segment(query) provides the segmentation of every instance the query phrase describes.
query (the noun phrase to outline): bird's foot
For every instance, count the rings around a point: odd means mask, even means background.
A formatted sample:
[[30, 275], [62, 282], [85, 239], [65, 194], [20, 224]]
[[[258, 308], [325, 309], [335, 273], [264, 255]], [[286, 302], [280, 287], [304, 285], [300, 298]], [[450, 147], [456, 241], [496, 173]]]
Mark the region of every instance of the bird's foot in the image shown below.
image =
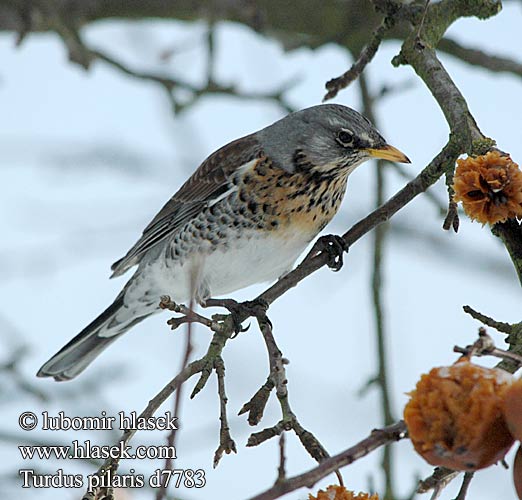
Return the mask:
[[343, 254], [349, 251], [349, 246], [341, 236], [337, 235], [326, 235], [319, 238], [314, 245], [310, 253], [316, 255], [321, 252], [325, 252], [328, 258], [327, 262], [327, 266], [335, 272], [339, 271], [343, 265]]
[[234, 338], [238, 334], [246, 331], [249, 329], [250, 325], [243, 327], [242, 322], [247, 318], [252, 316], [257, 317], [266, 315], [269, 305], [264, 299], [256, 299], [251, 301], [247, 301], [239, 303], [233, 299], [218, 299], [208, 298], [200, 304], [204, 307], [223, 307], [229, 311], [233, 326], [234, 333]]

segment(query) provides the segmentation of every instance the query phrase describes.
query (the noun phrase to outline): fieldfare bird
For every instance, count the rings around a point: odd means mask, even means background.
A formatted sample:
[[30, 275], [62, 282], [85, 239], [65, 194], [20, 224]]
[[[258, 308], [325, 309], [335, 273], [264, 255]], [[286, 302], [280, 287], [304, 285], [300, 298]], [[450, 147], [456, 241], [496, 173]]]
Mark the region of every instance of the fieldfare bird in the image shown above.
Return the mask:
[[133, 267], [138, 267], [115, 300], [106, 310], [41, 367], [37, 375], [62, 380], [72, 379], [87, 367], [105, 348], [137, 323], [159, 310], [160, 296], [167, 295], [178, 303], [193, 299], [203, 305], [213, 297], [224, 295], [252, 284], [275, 280], [290, 270], [297, 258], [337, 212], [345, 192], [348, 176], [359, 165], [372, 157], [408, 163], [408, 158], [397, 149], [389, 145], [369, 121], [359, 113], [345, 106], [326, 103], [293, 113], [263, 129], [227, 144], [209, 156], [160, 211], [145, 229], [141, 237], [125, 256], [112, 265], [113, 277], [120, 276]]

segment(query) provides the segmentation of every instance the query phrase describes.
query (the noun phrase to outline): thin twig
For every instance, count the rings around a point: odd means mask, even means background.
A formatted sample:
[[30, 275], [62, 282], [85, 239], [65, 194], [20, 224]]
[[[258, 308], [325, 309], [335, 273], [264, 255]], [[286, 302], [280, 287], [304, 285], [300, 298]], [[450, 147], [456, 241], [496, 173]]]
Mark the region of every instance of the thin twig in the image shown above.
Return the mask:
[[483, 314], [475, 310], [468, 305], [463, 306], [464, 313], [465, 312], [470, 315], [475, 319], [490, 327], [494, 328], [498, 331], [503, 333], [510, 334], [513, 332], [513, 325], [504, 322], [500, 322], [495, 320], [490, 317]]
[[449, 38], [445, 37], [440, 40], [437, 48], [456, 57], [462, 61], [470, 64], [476, 67], [481, 67], [493, 72], [504, 72], [513, 74], [522, 78], [522, 63], [506, 57], [490, 54], [478, 49], [463, 46], [459, 43]]
[[432, 500], [435, 500], [443, 489], [454, 479], [461, 473], [445, 467], [436, 467], [431, 475], [425, 479], [420, 481], [417, 489], [417, 493], [425, 493], [433, 489], [437, 496], [431, 496]]
[[[201, 358], [188, 364], [185, 369], [180, 372], [167, 384], [160, 391], [154, 398], [150, 400], [148, 404], [138, 417], [138, 420], [146, 420], [152, 417], [162, 404], [187, 380], [197, 373], [201, 372], [204, 367], [206, 362], [205, 358]], [[110, 472], [114, 473], [118, 470], [119, 462], [121, 457], [117, 456], [108, 459], [96, 473], [100, 477]], [[128, 429], [122, 435], [117, 444], [124, 448], [137, 431], [136, 429]], [[88, 499], [94, 498], [92, 495], [93, 492], [88, 492], [83, 498]]]
[[[72, 25], [67, 17], [56, 9], [49, 8], [43, 1], [33, 8], [42, 16], [48, 20], [49, 27], [61, 37], [69, 52], [69, 59], [87, 70], [95, 60], [103, 62], [123, 73], [134, 78], [155, 83], [159, 85], [164, 89], [173, 111], [177, 113], [194, 104], [201, 96], [209, 94], [222, 94], [234, 96], [241, 99], [252, 100], [268, 100], [276, 102], [283, 109], [288, 112], [294, 111], [294, 107], [288, 102], [284, 95], [295, 83], [295, 79], [282, 85], [277, 90], [265, 93], [257, 92], [244, 92], [233, 86], [221, 85], [214, 80], [213, 75], [214, 55], [213, 32], [212, 25], [209, 29], [209, 34], [207, 38], [209, 61], [207, 67], [206, 84], [202, 86], [196, 86], [177, 78], [133, 69], [101, 50], [89, 48], [84, 42], [76, 26]], [[181, 89], [189, 92], [190, 96], [188, 100], [181, 102], [174, 94], [175, 89]]]
[[454, 192], [453, 185], [454, 171], [449, 171], [445, 174], [448, 197], [448, 207], [447, 214], [443, 223], [443, 229], [446, 230], [453, 229], [456, 234], [459, 228], [459, 223], [458, 206], [454, 199]]
[[250, 425], [253, 426], [257, 425], [261, 420], [269, 398], [270, 394], [274, 387], [274, 383], [269, 375], [266, 381], [256, 393], [252, 397], [248, 402], [244, 404], [238, 414], [241, 415], [248, 412], [247, 420]]
[[355, 445], [334, 456], [327, 458], [314, 468], [302, 474], [288, 478], [275, 484], [269, 489], [251, 498], [250, 500], [272, 500], [303, 487], [311, 488], [315, 483], [344, 466], [348, 465], [365, 456], [382, 446], [405, 438], [407, 434], [405, 423], [401, 421], [392, 425], [382, 429], [373, 430], [370, 435]]
[[165, 295], [160, 298], [159, 308], [165, 309], [184, 315], [177, 318], [172, 318], [167, 321], [167, 323], [171, 328], [173, 330], [185, 323], [199, 323], [215, 331], [217, 327], [216, 322], [197, 313], [190, 307], [172, 301], [169, 296]]
[[281, 433], [279, 441], [279, 461], [278, 474], [276, 482], [280, 482], [286, 479], [286, 470], [285, 463], [286, 459], [285, 454], [285, 433]]
[[216, 358], [214, 364], [218, 382], [218, 392], [220, 403], [220, 424], [219, 445], [214, 455], [213, 465], [214, 469], [219, 463], [224, 453], [229, 454], [232, 452], [237, 453], [236, 447], [235, 443], [230, 434], [227, 415], [227, 403], [228, 401], [225, 390], [225, 366], [222, 358], [220, 356]]
[[473, 480], [474, 472], [466, 472], [464, 475], [461, 487], [457, 496], [454, 500], [465, 500], [472, 478]]
[[313, 458], [319, 462], [326, 458], [328, 454], [325, 449], [315, 436], [301, 426], [291, 408], [288, 397], [288, 391], [285, 365], [286, 361], [278, 347], [272, 332], [272, 325], [265, 313], [259, 312], [256, 318], [263, 336], [269, 357], [270, 372], [269, 376], [275, 388], [277, 397], [280, 404], [282, 415], [282, 419], [275, 425], [258, 432], [251, 434], [248, 439], [247, 446], [256, 446], [267, 440], [288, 430], [293, 430], [299, 438], [304, 447]]
[[[447, 207], [443, 201], [439, 199], [437, 195], [433, 191], [428, 189], [428, 190], [424, 192], [423, 196], [431, 202], [435, 207], [440, 215], [445, 215], [447, 212]], [[387, 165], [402, 178], [409, 182], [416, 176], [411, 174], [411, 169], [407, 170], [402, 164], [392, 163]]]
[[[163, 87], [172, 105], [174, 112], [178, 113], [190, 106], [200, 97], [209, 94], [220, 94], [233, 96], [245, 100], [267, 100], [277, 102], [285, 112], [291, 112], [295, 110], [293, 106], [285, 99], [284, 94], [295, 85], [296, 79], [287, 82], [280, 86], [277, 90], [270, 92], [252, 92], [242, 91], [232, 85], [221, 85], [214, 80], [210, 80], [204, 85], [199, 87], [177, 78], [163, 76], [156, 74], [132, 69], [116, 59], [106, 54], [100, 50], [91, 50], [90, 52], [94, 58], [104, 62], [124, 73], [135, 78], [156, 83]], [[174, 96], [173, 91], [179, 89], [189, 91], [190, 95], [189, 99], [183, 102], [178, 101]]]
[[[193, 348], [192, 343], [192, 326], [193, 322], [189, 320], [187, 324], [187, 331], [185, 339], [186, 340], [185, 345], [184, 354], [181, 365], [181, 371], [183, 371], [188, 365]], [[168, 476], [163, 474], [161, 477], [161, 484], [156, 494], [156, 500], [163, 500], [167, 496]], [[174, 403], [173, 414], [176, 418], [180, 413], [181, 399], [183, 384], [180, 384], [175, 394]], [[179, 423], [175, 428], [170, 431], [167, 440], [168, 449], [175, 449], [175, 444]], [[191, 291], [192, 290], [189, 310], [192, 311], [194, 304], [194, 269], [190, 276], [192, 277], [191, 284]], [[164, 471], [165, 470], [169, 471], [173, 469], [173, 457], [169, 454], [165, 461]], [[159, 304], [164, 303], [163, 296]]]
[[330, 80], [325, 84], [327, 91], [323, 99], [323, 102], [336, 97], [339, 91], [349, 86], [362, 72], [371, 61], [375, 55], [385, 35], [394, 24], [394, 18], [386, 16], [382, 21], [380, 25], [375, 29], [369, 42], [362, 50], [358, 58], [346, 72], [340, 76]]
[[491, 356], [512, 362], [517, 368], [522, 366], [522, 356], [512, 352], [497, 348], [494, 343], [492, 338], [486, 332], [485, 328], [481, 327], [479, 329], [479, 339], [474, 344], [464, 347], [454, 346], [454, 352], [457, 352], [469, 357], [474, 356]]
[[508, 251], [517, 274], [520, 283], [522, 286], [522, 224], [515, 217], [504, 222], [499, 222], [491, 227], [491, 232], [501, 240]]

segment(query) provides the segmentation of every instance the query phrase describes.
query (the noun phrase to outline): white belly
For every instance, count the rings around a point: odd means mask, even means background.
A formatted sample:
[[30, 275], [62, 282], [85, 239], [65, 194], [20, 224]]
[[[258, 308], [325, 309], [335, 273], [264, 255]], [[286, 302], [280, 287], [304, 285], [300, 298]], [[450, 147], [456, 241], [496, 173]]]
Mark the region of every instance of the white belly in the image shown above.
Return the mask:
[[231, 245], [229, 249], [225, 251], [218, 250], [206, 257], [203, 266], [201, 285], [207, 284], [212, 296], [220, 296], [256, 283], [274, 281], [291, 269], [295, 262], [306, 246], [308, 242], [301, 238], [284, 239], [270, 235], [263, 237], [253, 237], [247, 241], [243, 240], [235, 246]]
[[176, 302], [187, 302], [194, 292], [197, 298], [221, 297], [239, 289], [258, 283], [273, 281], [291, 269], [294, 263], [310, 241], [310, 236], [302, 233], [286, 234], [286, 237], [276, 236], [273, 232], [262, 236], [257, 232], [252, 231], [250, 239], [243, 237], [229, 243], [227, 248], [219, 248], [208, 254], [196, 254], [182, 265], [168, 265], [162, 257], [143, 267], [133, 279], [126, 293], [125, 302], [129, 304], [138, 300], [142, 303], [144, 293], [148, 290], [149, 299], [158, 300], [160, 295], [168, 295]]

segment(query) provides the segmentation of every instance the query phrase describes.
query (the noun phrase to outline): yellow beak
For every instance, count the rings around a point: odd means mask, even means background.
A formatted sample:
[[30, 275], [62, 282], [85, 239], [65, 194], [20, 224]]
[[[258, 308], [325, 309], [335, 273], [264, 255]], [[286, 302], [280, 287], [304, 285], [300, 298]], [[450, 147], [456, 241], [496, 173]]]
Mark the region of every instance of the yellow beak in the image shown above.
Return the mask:
[[390, 145], [385, 145], [384, 147], [376, 149], [372, 149], [370, 148], [365, 150], [370, 156], [391, 161], [405, 163], [411, 163], [411, 162], [406, 155], [396, 148]]

